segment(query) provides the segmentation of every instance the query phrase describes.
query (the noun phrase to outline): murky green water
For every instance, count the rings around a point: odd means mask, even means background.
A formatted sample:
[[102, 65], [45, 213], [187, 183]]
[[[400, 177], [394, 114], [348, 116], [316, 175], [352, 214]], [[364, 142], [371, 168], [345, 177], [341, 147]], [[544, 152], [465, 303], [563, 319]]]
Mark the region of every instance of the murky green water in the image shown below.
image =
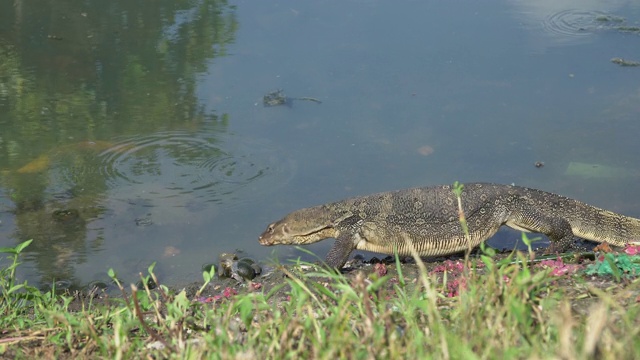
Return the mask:
[[[206, 1], [100, 2], [60, 1], [46, 4], [22, 1], [0, 3], [0, 246], [12, 246], [32, 237], [20, 275], [42, 285], [61, 278], [79, 286], [102, 277], [110, 266], [130, 281], [154, 260], [163, 282], [176, 283], [198, 279], [201, 265], [216, 259], [219, 253], [240, 250], [258, 259], [267, 259], [275, 249], [281, 259], [301, 256], [294, 248], [261, 248], [256, 238], [268, 223], [295, 209], [361, 194], [412, 186], [467, 181], [514, 183], [557, 192], [636, 217], [640, 216], [640, 144], [640, 67], [622, 67], [610, 61], [613, 57], [640, 61], [640, 34], [629, 30], [640, 23], [640, 8], [622, 1], [586, 7], [582, 2], [554, 4], [507, 1], [473, 4], [367, 1], [332, 1], [230, 2]], [[262, 95], [281, 88], [290, 98], [311, 97], [323, 102], [295, 100], [288, 106], [262, 107]], [[512, 246], [520, 234], [503, 230], [491, 243], [497, 246]], [[309, 246], [323, 257], [331, 241]]]

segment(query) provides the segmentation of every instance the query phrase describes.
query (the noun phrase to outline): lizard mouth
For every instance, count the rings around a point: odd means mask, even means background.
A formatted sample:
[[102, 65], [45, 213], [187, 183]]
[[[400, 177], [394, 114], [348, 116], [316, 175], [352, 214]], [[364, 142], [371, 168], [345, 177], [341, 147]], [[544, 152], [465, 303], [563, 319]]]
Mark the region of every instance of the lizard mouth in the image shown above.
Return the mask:
[[274, 244], [273, 239], [272, 239], [267, 235], [269, 234], [263, 234], [259, 236], [258, 240], [259, 244], [267, 246], [273, 245]]
[[259, 244], [266, 246], [281, 244], [284, 245], [301, 245], [314, 243], [323, 239], [335, 237], [337, 235], [335, 229], [331, 226], [323, 226], [305, 233], [289, 234], [284, 234], [279, 231], [275, 231], [272, 229], [268, 229], [261, 234], [258, 238]]

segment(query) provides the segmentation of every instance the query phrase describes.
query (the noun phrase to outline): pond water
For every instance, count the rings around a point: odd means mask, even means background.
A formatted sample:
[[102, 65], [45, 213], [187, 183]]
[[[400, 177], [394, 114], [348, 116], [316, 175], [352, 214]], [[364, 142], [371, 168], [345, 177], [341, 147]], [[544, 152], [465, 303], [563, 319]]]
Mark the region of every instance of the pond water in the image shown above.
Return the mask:
[[[200, 279], [201, 265], [216, 261], [218, 253], [239, 251], [258, 260], [311, 258], [292, 247], [262, 248], [256, 240], [267, 224], [295, 209], [379, 191], [460, 181], [508, 182], [555, 192], [627, 215], [640, 217], [640, 67], [620, 65], [640, 61], [640, 6], [631, 1], [533, 1], [452, 2], [326, 1], [155, 1], [154, 7], [123, 1], [90, 3], [68, 0], [43, 5], [21, 1], [0, 3], [0, 196], [0, 247], [12, 247], [26, 239], [34, 239], [23, 255], [19, 276], [41, 285], [64, 279], [79, 287], [94, 279], [104, 279], [107, 268], [114, 268], [123, 279], [132, 281], [154, 261], [162, 282], [176, 284]], [[512, 248], [520, 237], [518, 231], [501, 230], [489, 243], [499, 248]], [[281, 106], [263, 107], [263, 96], [279, 89], [292, 100]], [[333, 242], [329, 240], [307, 247], [322, 258]], [[315, 98], [322, 103], [294, 98]]]

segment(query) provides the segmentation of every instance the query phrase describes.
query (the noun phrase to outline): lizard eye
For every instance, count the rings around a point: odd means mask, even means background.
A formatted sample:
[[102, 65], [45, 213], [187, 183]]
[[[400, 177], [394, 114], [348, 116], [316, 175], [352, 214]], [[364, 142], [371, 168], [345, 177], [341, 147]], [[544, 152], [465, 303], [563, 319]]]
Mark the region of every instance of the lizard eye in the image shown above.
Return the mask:
[[270, 224], [268, 227], [267, 231], [270, 233], [273, 233], [274, 229], [274, 224]]

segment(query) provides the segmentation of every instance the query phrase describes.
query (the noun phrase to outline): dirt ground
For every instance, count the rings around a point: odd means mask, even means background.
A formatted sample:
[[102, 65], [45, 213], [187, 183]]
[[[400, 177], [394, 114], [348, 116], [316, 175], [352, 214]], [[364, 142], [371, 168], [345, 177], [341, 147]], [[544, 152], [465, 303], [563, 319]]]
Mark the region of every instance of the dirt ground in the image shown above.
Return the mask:
[[[633, 297], [632, 302], [640, 302], [640, 293], [635, 285], [630, 293], [627, 289], [633, 277], [623, 277], [619, 282], [611, 275], [588, 275], [584, 270], [597, 262], [598, 253], [588, 252], [578, 254], [568, 259], [553, 258], [535, 263], [532, 267], [533, 272], [551, 268], [550, 276], [554, 278], [550, 285], [563, 289], [571, 301], [574, 311], [579, 314], [587, 314], [592, 303], [598, 299], [590, 289], [595, 288], [600, 289], [611, 295], [626, 291], [625, 298]], [[279, 265], [261, 264], [263, 273], [250, 281], [239, 281], [233, 278], [221, 278], [217, 276], [205, 287], [202, 293], [196, 294], [202, 285], [202, 280], [180, 286], [171, 287], [176, 293], [184, 289], [191, 300], [214, 304], [226, 301], [240, 294], [251, 292], [260, 292], [268, 294], [277, 289], [268, 299], [271, 304], [289, 300], [289, 287], [282, 285], [290, 275], [301, 277], [311, 273], [317, 273], [320, 263], [313, 266]], [[390, 256], [381, 259], [375, 258], [367, 259], [357, 256], [348, 262], [342, 272], [351, 284], [358, 275], [364, 275], [365, 280], [387, 275], [391, 277], [381, 290], [391, 297], [395, 292], [394, 286], [399, 280], [399, 275], [394, 258]], [[424, 263], [429, 274], [435, 274], [437, 281], [436, 286], [446, 298], [454, 297], [459, 294], [460, 286], [464, 287], [463, 260], [461, 255], [426, 259]], [[401, 258], [401, 272], [409, 291], [417, 285], [420, 271], [412, 257]], [[119, 296], [117, 292], [109, 291], [113, 295], [101, 294], [93, 294], [92, 301], [94, 305]], [[71, 309], [81, 309], [88, 299], [87, 294], [77, 294], [71, 305]], [[331, 279], [316, 279], [331, 289]], [[496, 260], [507, 257], [508, 252], [496, 255]], [[446, 271], [447, 283], [443, 286], [442, 281]], [[477, 273], [482, 275], [483, 270], [480, 266]]]

